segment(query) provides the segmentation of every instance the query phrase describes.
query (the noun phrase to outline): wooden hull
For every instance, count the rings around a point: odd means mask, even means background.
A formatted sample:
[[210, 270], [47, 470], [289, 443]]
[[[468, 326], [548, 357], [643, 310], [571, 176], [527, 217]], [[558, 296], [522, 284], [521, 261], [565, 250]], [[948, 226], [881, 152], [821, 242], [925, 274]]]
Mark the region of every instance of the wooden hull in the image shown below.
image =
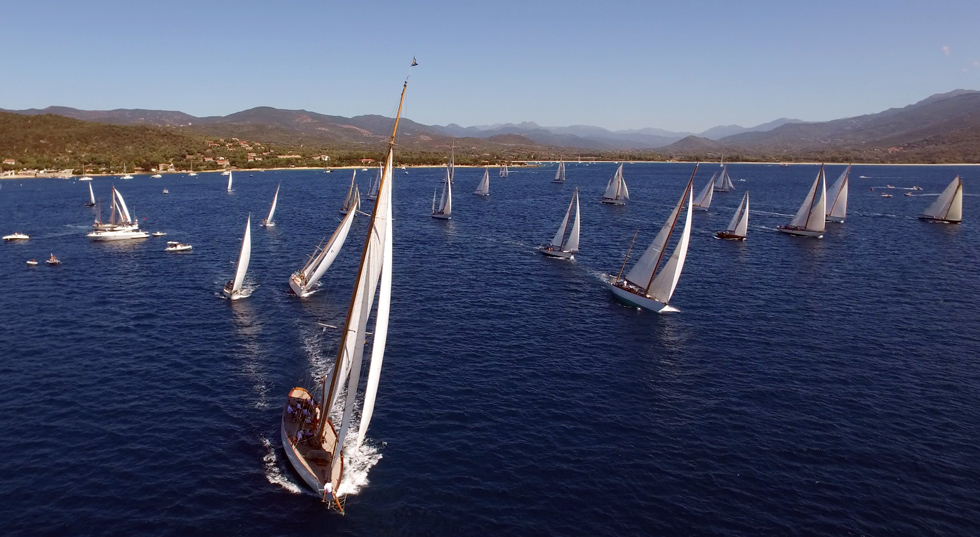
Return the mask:
[[636, 307], [659, 313], [677, 312], [677, 309], [648, 297], [641, 296], [623, 289], [611, 283], [607, 283], [614, 297], [621, 302], [627, 305]]
[[821, 238], [823, 237], [824, 233], [823, 231], [811, 231], [804, 229], [789, 228], [782, 226], [778, 226], [777, 230], [783, 233], [793, 235], [806, 237]]
[[[343, 512], [343, 507], [336, 494], [329, 485], [332, 480], [339, 481], [343, 471], [343, 461], [334, 469], [329, 457], [336, 444], [337, 437], [332, 425], [328, 420], [322, 444], [317, 445], [311, 440], [306, 439], [299, 442], [295, 440], [297, 431], [303, 429], [311, 432], [315, 431], [315, 424], [305, 424], [302, 420], [287, 413], [286, 407], [302, 402], [308, 404], [315, 403], [307, 390], [295, 386], [291, 391], [283, 408], [281, 426], [281, 439], [287, 458], [295, 471], [308, 486], [316, 492], [325, 502]], [[319, 414], [319, 409], [315, 408], [314, 414]]]
[[725, 231], [717, 231], [716, 234], [718, 238], [728, 240], [737, 240], [742, 241], [746, 240], [746, 237], [729, 232]]

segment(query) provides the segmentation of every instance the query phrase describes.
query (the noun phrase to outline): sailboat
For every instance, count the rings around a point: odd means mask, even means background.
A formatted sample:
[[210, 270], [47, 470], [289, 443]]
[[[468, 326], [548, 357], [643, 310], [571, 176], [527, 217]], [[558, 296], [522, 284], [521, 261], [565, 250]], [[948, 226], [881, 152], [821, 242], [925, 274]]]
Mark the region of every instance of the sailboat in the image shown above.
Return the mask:
[[149, 238], [149, 233], [139, 230], [138, 222], [135, 217], [130, 214], [122, 194], [112, 186], [112, 195], [110, 223], [103, 223], [101, 219], [101, 206], [97, 218], [93, 225], [94, 230], [85, 236], [95, 241], [108, 241]]
[[698, 194], [694, 199], [693, 208], [698, 210], [707, 211], [709, 208], [713, 198], [714, 184], [714, 175], [712, 178]]
[[749, 212], [749, 193], [746, 191], [740, 204], [731, 220], [724, 231], [719, 231], [716, 233], [718, 238], [730, 240], [745, 240], [747, 235], [748, 220]]
[[629, 199], [629, 192], [622, 173], [623, 166], [621, 163], [613, 176], [609, 181], [601, 201], [603, 204], [624, 205], [625, 201]]
[[442, 193], [439, 199], [438, 207], [436, 204], [436, 195], [438, 188], [434, 191], [432, 203], [432, 209], [431, 216], [434, 218], [447, 220], [451, 219], [452, 203], [452, 184], [450, 168], [447, 167], [447, 176], [443, 183]]
[[489, 168], [485, 168], [485, 173], [477, 187], [477, 188], [474, 192], [475, 195], [484, 196], [490, 196], [489, 187]]
[[565, 162], [560, 158], [558, 165], [558, 169], [557, 169], [555, 177], [552, 182], [557, 183], [563, 183], [566, 181]]
[[347, 214], [350, 212], [356, 213], [360, 208], [360, 197], [358, 189], [354, 182], [356, 175], [356, 170], [354, 170], [349, 191], [343, 202], [340, 210], [340, 214]]
[[843, 223], [846, 217], [848, 193], [848, 181], [851, 165], [848, 165], [828, 191], [828, 195], [829, 205], [827, 209], [826, 218], [827, 222]]
[[134, 177], [126, 172], [126, 167], [125, 162], [123, 166], [124, 168], [124, 174], [119, 178], [125, 180], [130, 180]]
[[191, 160], [190, 163], [190, 171], [188, 174], [189, 177], [193, 177], [198, 175], [197, 173], [193, 171], [193, 160]]
[[267, 218], [262, 220], [261, 225], [265, 227], [274, 227], [275, 223], [273, 220], [274, 214], [276, 209], [278, 196], [281, 185], [281, 181], [276, 190]]
[[92, 189], [91, 183], [88, 183], [88, 190], [89, 188], [90, 197], [89, 201], [84, 205], [87, 207], [92, 207], [96, 205], [95, 200], [94, 193]]
[[[803, 203], [794, 217], [787, 226], [777, 226], [778, 231], [794, 235], [822, 238], [825, 230], [826, 214], [826, 182], [823, 164], [821, 167]], [[818, 182], [821, 189], [819, 201], [816, 197]]]
[[719, 192], [727, 192], [734, 191], [735, 188], [727, 171], [727, 165], [723, 165], [722, 169], [714, 185], [714, 191]]
[[378, 173], [375, 179], [372, 183], [369, 191], [367, 195], [366, 194], [366, 199], [372, 201], [376, 200], [378, 190], [383, 172], [383, 165], [379, 163]]
[[[347, 461], [360, 449], [372, 418], [385, 350], [392, 288], [392, 214], [393, 148], [407, 83], [406, 79], [387, 152], [382, 180], [372, 214], [351, 299], [332, 373], [324, 376], [319, 401], [305, 388], [295, 387], [290, 390], [282, 415], [281, 438], [288, 459], [300, 477], [328, 503], [343, 513], [345, 493], [341, 485]], [[376, 291], [378, 304], [372, 339], [369, 370], [361, 404], [357, 404], [366, 341], [368, 320], [375, 300]], [[356, 440], [347, 442], [355, 407], [361, 410]]]
[[499, 172], [499, 177], [504, 178], [508, 177], [509, 173], [509, 172], [508, 168], [506, 164], [503, 164], [500, 169]]
[[242, 291], [242, 286], [246, 273], [250, 259], [251, 244], [250, 225], [250, 215], [249, 215], [246, 226], [235, 274], [234, 279], [227, 282], [223, 290], [224, 295], [228, 296], [231, 300], [235, 300], [248, 297], [250, 295]]
[[300, 270], [292, 274], [289, 280], [289, 286], [294, 293], [301, 298], [307, 297], [314, 293], [318, 281], [334, 261], [347, 238], [356, 211], [349, 211], [334, 232], [325, 243], [321, 242], [307, 262]]
[[232, 188], [233, 178], [232, 172], [230, 170], [226, 172], [228, 176], [228, 181], [226, 191], [229, 193], [233, 192]]
[[[578, 252], [579, 247], [580, 225], [580, 211], [578, 190], [576, 186], [572, 199], [564, 217], [555, 235], [550, 243], [541, 249], [542, 253], [547, 256], [566, 259], [573, 259], [574, 253]], [[566, 238], [566, 232], [569, 221], [571, 217], [573, 206], [574, 208], [574, 219], [571, 229]]]
[[[607, 282], [614, 296], [623, 303], [660, 313], [679, 311], [668, 304], [679, 279], [686, 257], [690, 238], [692, 213], [691, 208], [693, 195], [692, 191], [693, 179], [697, 169], [697, 164], [683, 194], [654, 240], [626, 276], [621, 277], [633, 245], [631, 243], [619, 275], [614, 279], [609, 277]], [[668, 243], [677, 226], [681, 211], [686, 201], [688, 205], [684, 228], [674, 250], [658, 274], [657, 270], [664, 257]]]
[[962, 220], [962, 200], [963, 196], [962, 179], [957, 175], [952, 182], [948, 185], [940, 195], [923, 213], [919, 215], [920, 219], [936, 223], [959, 224]]

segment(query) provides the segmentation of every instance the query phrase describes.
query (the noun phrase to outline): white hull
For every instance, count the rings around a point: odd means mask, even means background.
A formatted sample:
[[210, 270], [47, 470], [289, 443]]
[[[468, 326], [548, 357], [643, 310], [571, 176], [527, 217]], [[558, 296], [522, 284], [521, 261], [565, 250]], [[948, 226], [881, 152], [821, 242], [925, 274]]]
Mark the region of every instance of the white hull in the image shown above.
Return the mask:
[[678, 312], [677, 309], [650, 298], [643, 297], [627, 291], [607, 282], [607, 284], [616, 299], [628, 305], [637, 307], [658, 313]]
[[14, 234], [3, 236], [3, 241], [7, 241], [29, 240], [29, 236], [25, 234], [18, 233], [14, 233]]
[[130, 231], [94, 231], [85, 235], [95, 241], [106, 241], [125, 240], [149, 238], [149, 233], [136, 230]]
[[296, 282], [295, 273], [289, 280], [289, 285], [294, 294], [301, 298], [305, 298], [315, 293], [316, 291], [315, 289], [311, 291], [306, 289], [305, 287]]
[[555, 258], [566, 259], [574, 259], [574, 253], [567, 251], [555, 250], [545, 247], [540, 250], [543, 255]]
[[793, 229], [781, 226], [777, 227], [778, 231], [788, 234], [792, 235], [818, 238], [822, 238], [825, 232], [819, 231], [813, 231], [802, 229]]
[[223, 294], [231, 300], [236, 300], [246, 298], [250, 295], [245, 294], [241, 291], [236, 292], [234, 291], [229, 291], [227, 288], [223, 289]]
[[275, 227], [275, 222], [268, 223], [263, 221], [260, 225], [268, 228]]

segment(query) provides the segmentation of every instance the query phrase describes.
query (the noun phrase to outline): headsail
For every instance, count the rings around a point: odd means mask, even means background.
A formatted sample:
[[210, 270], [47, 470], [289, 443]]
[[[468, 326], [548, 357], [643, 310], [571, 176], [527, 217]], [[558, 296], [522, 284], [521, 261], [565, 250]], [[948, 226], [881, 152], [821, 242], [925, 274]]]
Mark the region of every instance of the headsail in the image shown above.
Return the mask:
[[241, 250], [232, 287], [232, 293], [239, 293], [241, 289], [246, 273], [250, 259], [251, 242], [250, 235], [250, 216], [248, 217], [245, 232], [243, 237]]
[[841, 222], [846, 218], [848, 194], [848, 181], [851, 165], [848, 165], [835, 182], [828, 190], [828, 195], [829, 205], [826, 215], [826, 218]]
[[483, 196], [489, 196], [489, 168], [487, 167], [483, 176], [474, 193], [475, 194]]
[[231, 170], [230, 172], [229, 170], [228, 175], [227, 192], [232, 192], [232, 186], [233, 178]]
[[[810, 231], [821, 232], [825, 230], [825, 223], [826, 189], [824, 169], [822, 164], [820, 169], [803, 203], [789, 225], [790, 227], [794, 227]], [[817, 188], [823, 178], [822, 190], [818, 201], [816, 197]]]
[[267, 217], [264, 221], [267, 226], [270, 226], [274, 224], [273, 219], [277, 204], [278, 195], [281, 185], [281, 181], [276, 190], [270, 209], [269, 213]]
[[710, 206], [713, 196], [714, 186], [714, 181], [712, 178], [699, 193], [695, 199], [694, 198], [693, 206], [700, 209], [707, 210]]
[[949, 184], [934, 202], [921, 214], [920, 218], [946, 221], [947, 222], [962, 222], [962, 179], [957, 175], [953, 181]]

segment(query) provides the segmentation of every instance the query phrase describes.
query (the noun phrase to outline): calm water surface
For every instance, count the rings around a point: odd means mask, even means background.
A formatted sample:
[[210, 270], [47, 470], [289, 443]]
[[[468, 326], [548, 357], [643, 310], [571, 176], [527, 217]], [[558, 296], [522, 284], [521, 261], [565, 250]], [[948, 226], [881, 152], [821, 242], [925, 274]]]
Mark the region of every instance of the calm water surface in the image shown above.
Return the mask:
[[[492, 170], [490, 199], [472, 196], [483, 169], [458, 169], [453, 221], [434, 221], [427, 215], [442, 169], [396, 171], [394, 289], [388, 351], [368, 447], [350, 474], [357, 480], [346, 518], [325, 510], [287, 465], [279, 441], [279, 411], [288, 389], [329, 368], [339, 337], [334, 328], [345, 315], [368, 218], [355, 221], [348, 243], [313, 298], [290, 297], [286, 280], [340, 220], [337, 210], [349, 184], [349, 172], [295, 171], [237, 173], [231, 195], [218, 174], [93, 180], [96, 195], [108, 200], [110, 184], [119, 188], [147, 231], [164, 230], [168, 237], [110, 245], [85, 239], [96, 210], [83, 207], [88, 188], [80, 181], [46, 179], [0, 182], [0, 231], [30, 233], [29, 242], [0, 245], [0, 323], [0, 533], [7, 535], [800, 535], [975, 535], [980, 533], [980, 307], [979, 167], [853, 167], [848, 222], [829, 226], [823, 241], [776, 234], [798, 208], [818, 169], [814, 166], [731, 165], [737, 193], [717, 194], [709, 212], [694, 214], [690, 254], [672, 303], [682, 312], [660, 316], [616, 304], [599, 275], [618, 272], [636, 227], [638, 249], [649, 244], [684, 188], [692, 164], [628, 164], [623, 171], [633, 199], [624, 207], [601, 206], [599, 200], [614, 165], [569, 163], [567, 185], [551, 184], [555, 168], [515, 169], [503, 180]], [[534, 249], [551, 238], [577, 185], [582, 197], [582, 250], [573, 263], [544, 258]], [[958, 172], [965, 177], [964, 224], [928, 225], [915, 218]], [[245, 219], [253, 218], [252, 297], [233, 303], [219, 298], [221, 286], [232, 277]], [[749, 240], [738, 244], [712, 238], [726, 225], [746, 188], [752, 192]], [[281, 180], [277, 228], [258, 227]], [[164, 240], [191, 242], [192, 254], [164, 254]], [[880, 197], [888, 185], [924, 188], [913, 196]], [[63, 266], [25, 266], [54, 252]], [[694, 184], [699, 189], [718, 165], [703, 165]], [[363, 192], [375, 172], [358, 173]], [[831, 166], [831, 182], [844, 167]]]

